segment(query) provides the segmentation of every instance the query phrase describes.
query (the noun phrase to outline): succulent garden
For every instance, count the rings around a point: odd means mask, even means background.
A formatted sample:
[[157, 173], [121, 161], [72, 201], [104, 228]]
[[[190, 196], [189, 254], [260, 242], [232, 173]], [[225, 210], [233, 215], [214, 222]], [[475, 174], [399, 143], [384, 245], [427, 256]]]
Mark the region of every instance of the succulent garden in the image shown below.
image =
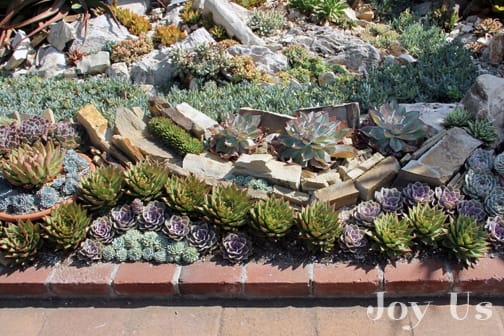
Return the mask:
[[[0, 8], [0, 263], [13, 268], [41, 262], [49, 255], [81, 265], [100, 262], [137, 262], [191, 264], [201, 259], [233, 264], [256, 260], [267, 262], [346, 262], [372, 264], [415, 258], [441, 258], [469, 267], [485, 256], [504, 256], [504, 123], [502, 116], [504, 53], [503, 7], [499, 1], [472, 1], [462, 8], [449, 0], [425, 8], [423, 2], [314, 0], [152, 1], [141, 13], [119, 1], [59, 1], [56, 5], [43, 1], [17, 0]], [[94, 38], [104, 16], [123, 38]]]

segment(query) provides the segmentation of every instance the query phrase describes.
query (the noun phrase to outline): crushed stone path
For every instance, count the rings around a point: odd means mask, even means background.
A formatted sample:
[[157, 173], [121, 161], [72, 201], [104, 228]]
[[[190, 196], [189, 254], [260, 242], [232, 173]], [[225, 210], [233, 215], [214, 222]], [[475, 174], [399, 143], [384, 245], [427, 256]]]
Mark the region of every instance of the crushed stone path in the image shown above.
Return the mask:
[[[228, 336], [259, 336], [263, 335], [294, 336], [378, 335], [382, 336], [423, 335], [471, 335], [499, 336], [504, 335], [504, 298], [471, 298], [467, 306], [467, 295], [458, 294], [457, 305], [450, 308], [450, 298], [386, 298], [382, 317], [377, 318], [377, 300], [263, 300], [259, 301], [231, 300], [185, 300], [164, 302], [152, 300], [147, 301], [53, 300], [40, 301], [13, 299], [0, 301], [0, 324], [3, 336], [31, 336], [122, 335]], [[434, 301], [428, 305], [424, 301]], [[490, 306], [483, 302], [491, 302]]]

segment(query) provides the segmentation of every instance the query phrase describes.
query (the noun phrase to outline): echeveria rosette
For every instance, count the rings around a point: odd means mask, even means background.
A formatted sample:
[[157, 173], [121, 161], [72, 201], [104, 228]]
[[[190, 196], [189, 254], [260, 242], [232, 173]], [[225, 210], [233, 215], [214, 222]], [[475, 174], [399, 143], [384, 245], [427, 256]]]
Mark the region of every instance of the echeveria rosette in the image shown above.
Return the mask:
[[19, 138], [25, 143], [30, 144], [38, 140], [46, 140], [51, 123], [49, 120], [39, 116], [33, 116], [29, 118], [22, 121], [17, 130]]
[[470, 169], [466, 173], [464, 177], [464, 182], [462, 190], [465, 194], [474, 199], [478, 199], [483, 200], [488, 196], [497, 185], [497, 181], [494, 175], [490, 171], [475, 170]]
[[135, 214], [133, 210], [129, 204], [124, 204], [117, 206], [111, 210], [110, 215], [113, 221], [114, 228], [118, 233], [122, 233], [134, 228], [137, 226], [137, 220]]
[[489, 217], [486, 222], [485, 227], [489, 233], [491, 242], [492, 241], [501, 244], [504, 243], [504, 217], [499, 215], [493, 217]]
[[402, 193], [398, 189], [394, 188], [386, 188], [382, 187], [379, 191], [375, 191], [374, 197], [377, 202], [381, 205], [381, 209], [385, 212], [401, 212], [403, 208]]
[[103, 245], [99, 242], [88, 238], [81, 243], [80, 247], [77, 252], [78, 258], [87, 262], [98, 261], [102, 259]]
[[167, 236], [173, 240], [178, 241], [182, 240], [189, 234], [190, 230], [190, 220], [188, 216], [172, 215], [169, 219], [165, 220], [164, 224], [163, 231]]
[[187, 237], [189, 242], [198, 249], [198, 251], [202, 254], [212, 251], [217, 245], [218, 237], [216, 232], [210, 224], [203, 222], [192, 225], [188, 236]]
[[142, 230], [146, 231], [150, 230], [151, 231], [160, 231], [164, 223], [165, 219], [166, 206], [162, 202], [156, 201], [150, 201], [145, 205], [139, 218], [139, 226]]
[[491, 171], [494, 165], [494, 161], [493, 150], [485, 150], [481, 148], [476, 148], [466, 161], [465, 165], [467, 169], [480, 170], [487, 171]]
[[483, 204], [477, 200], [472, 199], [470, 200], [464, 200], [459, 202], [457, 206], [457, 212], [459, 216], [474, 217], [479, 223], [483, 223], [487, 216]]
[[403, 200], [407, 205], [412, 205], [430, 203], [434, 198], [434, 192], [427, 183], [418, 182], [410, 183], [402, 190]]
[[365, 230], [361, 229], [358, 225], [350, 224], [345, 226], [342, 233], [340, 237], [340, 244], [344, 250], [346, 250], [352, 253], [357, 253], [363, 250], [367, 246], [368, 242]]
[[434, 192], [435, 196], [435, 199], [434, 203], [442, 207], [448, 213], [452, 214], [456, 211], [458, 203], [464, 200], [464, 195], [457, 189], [450, 187], [436, 187]]
[[89, 228], [89, 236], [95, 240], [101, 242], [105, 244], [111, 243], [115, 235], [114, 230], [113, 224], [108, 216], [102, 216], [93, 220]]
[[484, 205], [485, 209], [490, 216], [504, 215], [504, 187], [497, 187], [485, 198]]
[[252, 246], [246, 235], [241, 232], [239, 233], [228, 233], [222, 240], [222, 254], [223, 258], [233, 264], [241, 263], [246, 261], [252, 253]]
[[367, 200], [369, 201], [364, 201], [358, 204], [355, 209], [354, 216], [357, 221], [361, 224], [367, 227], [371, 227], [374, 221], [381, 213], [381, 208], [380, 203], [372, 200]]
[[32, 262], [35, 258], [42, 243], [41, 234], [39, 225], [30, 221], [20, 221], [15, 224], [13, 223], [9, 223], [0, 230], [0, 250], [3, 251], [3, 256], [13, 265], [18, 265], [25, 266]]
[[14, 123], [7, 125], [0, 125], [0, 155], [6, 154], [12, 149], [18, 147], [20, 143], [17, 130], [17, 125]]
[[500, 175], [500, 177], [504, 178], [504, 152], [502, 152], [495, 157], [494, 162], [494, 168], [496, 172]]

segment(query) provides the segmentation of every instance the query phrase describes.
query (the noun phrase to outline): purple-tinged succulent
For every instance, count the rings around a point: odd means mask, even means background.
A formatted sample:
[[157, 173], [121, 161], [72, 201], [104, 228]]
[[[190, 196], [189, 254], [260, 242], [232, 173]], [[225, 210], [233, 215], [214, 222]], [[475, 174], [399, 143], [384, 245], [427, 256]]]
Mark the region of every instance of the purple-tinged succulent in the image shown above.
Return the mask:
[[18, 134], [20, 139], [25, 142], [30, 144], [38, 140], [43, 139], [47, 139], [48, 132], [50, 127], [51, 123], [48, 119], [43, 118], [39, 116], [33, 116], [25, 120], [23, 120], [18, 128]]
[[138, 198], [134, 198], [130, 205], [132, 209], [136, 216], [140, 216], [142, 212], [144, 205], [142, 200]]
[[481, 171], [469, 169], [466, 173], [464, 177], [464, 183], [462, 189], [464, 193], [472, 198], [482, 200], [490, 194], [497, 184], [497, 180], [493, 174], [489, 171]]
[[434, 192], [428, 184], [417, 181], [418, 182], [410, 183], [402, 190], [403, 200], [407, 205], [412, 205], [430, 203], [434, 197]]
[[459, 202], [457, 206], [457, 212], [459, 216], [462, 215], [468, 217], [474, 217], [478, 222], [482, 223], [486, 220], [486, 215], [483, 204], [477, 200], [472, 199], [470, 200], [464, 200]]
[[79, 249], [77, 253], [80, 259], [84, 260], [88, 262], [101, 260], [103, 247], [100, 243], [91, 239], [85, 239], [81, 244]]
[[128, 204], [122, 204], [124, 205], [117, 206], [111, 210], [110, 214], [113, 221], [113, 225], [115, 229], [118, 233], [124, 232], [131, 229], [136, 227], [137, 224], [136, 217], [130, 205]]
[[234, 264], [246, 261], [252, 253], [252, 247], [250, 242], [245, 234], [241, 233], [228, 233], [222, 240], [222, 254], [223, 258]]
[[111, 243], [114, 237], [114, 228], [108, 216], [103, 216], [95, 219], [91, 224], [89, 230], [89, 234], [92, 238], [105, 244]]
[[173, 215], [164, 222], [163, 232], [169, 237], [173, 240], [179, 241], [185, 238], [188, 234], [190, 230], [190, 220], [188, 216], [183, 216]]
[[139, 217], [139, 221], [140, 229], [147, 231], [159, 231], [162, 227], [164, 223], [165, 219], [165, 215], [166, 207], [162, 202], [156, 201], [150, 201], [144, 206], [141, 214]]
[[381, 213], [381, 207], [378, 202], [371, 200], [367, 200], [369, 201], [364, 201], [360, 203], [356, 206], [354, 216], [357, 221], [363, 225], [367, 227], [372, 226], [374, 221]]
[[494, 217], [489, 217], [486, 222], [485, 227], [488, 231], [490, 234], [490, 239], [494, 242], [500, 243], [504, 243], [504, 217], [498, 215]]
[[365, 231], [360, 228], [356, 225], [351, 224], [345, 226], [342, 234], [340, 237], [340, 242], [343, 249], [347, 250], [353, 253], [357, 253], [361, 249], [367, 246], [367, 240]]
[[198, 249], [201, 254], [203, 254], [212, 250], [215, 248], [218, 240], [217, 234], [216, 233], [212, 226], [205, 222], [194, 225], [192, 225], [188, 237], [189, 242]]
[[440, 205], [443, 209], [449, 213], [454, 213], [457, 207], [458, 203], [464, 199], [464, 195], [457, 189], [450, 187], [435, 187], [435, 199], [434, 203]]
[[401, 192], [395, 188], [381, 188], [380, 191], [375, 191], [374, 196], [377, 202], [381, 205], [381, 209], [385, 212], [399, 212], [403, 209], [402, 196]]
[[491, 171], [493, 167], [494, 163], [493, 150], [485, 150], [481, 148], [476, 148], [470, 156], [466, 161], [465, 165], [467, 169], [480, 170]]
[[19, 146], [19, 139], [16, 125], [17, 124], [13, 123], [9, 125], [0, 125], [0, 154], [9, 153], [10, 149], [15, 148]]
[[55, 141], [61, 144], [65, 147], [69, 147], [74, 148], [78, 146], [79, 136], [77, 129], [75, 124], [69, 121], [59, 121], [53, 125], [52, 129], [52, 133], [51, 135], [54, 140]]

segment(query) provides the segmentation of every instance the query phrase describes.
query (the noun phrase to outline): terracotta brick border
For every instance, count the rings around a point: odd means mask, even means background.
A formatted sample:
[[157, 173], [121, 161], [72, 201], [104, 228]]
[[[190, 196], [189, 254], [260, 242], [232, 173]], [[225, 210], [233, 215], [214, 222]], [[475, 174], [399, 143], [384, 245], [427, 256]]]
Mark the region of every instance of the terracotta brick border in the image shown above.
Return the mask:
[[483, 258], [472, 268], [464, 269], [436, 260], [415, 261], [408, 263], [387, 264], [383, 267], [375, 266], [368, 267], [348, 264], [306, 264], [297, 266], [251, 263], [244, 265], [229, 266], [216, 264], [212, 262], [200, 262], [186, 266], [179, 266], [170, 264], [154, 265], [143, 263], [117, 264], [102, 263], [80, 268], [62, 265], [46, 268], [31, 267], [21, 270], [8, 270], [0, 267], [0, 297], [81, 297], [94, 296], [110, 298], [117, 297], [228, 297], [244, 298], [295, 297], [373, 297], [381, 291], [390, 296], [423, 296], [445, 294], [452, 292], [470, 292], [476, 295], [504, 296], [504, 260], [497, 258]]

